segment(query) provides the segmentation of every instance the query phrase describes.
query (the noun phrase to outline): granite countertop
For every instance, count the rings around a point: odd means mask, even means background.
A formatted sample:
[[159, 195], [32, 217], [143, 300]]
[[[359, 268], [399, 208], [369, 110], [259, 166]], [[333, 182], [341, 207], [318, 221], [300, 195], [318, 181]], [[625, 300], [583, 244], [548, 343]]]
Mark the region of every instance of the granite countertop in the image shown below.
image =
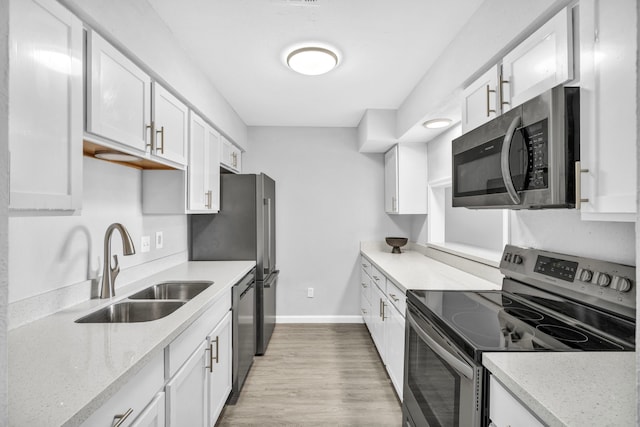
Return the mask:
[[[11, 389], [9, 396], [9, 424], [17, 426], [78, 425], [105, 402], [128, 380], [203, 313], [218, 299], [226, 295], [229, 289], [256, 265], [253, 261], [210, 261], [204, 262], [188, 262], [158, 273], [119, 289], [116, 297], [106, 300], [91, 300], [9, 331], [9, 381]], [[77, 324], [75, 320], [100, 308], [122, 299], [138, 290], [160, 282], [173, 280], [207, 280], [215, 283], [169, 316], [150, 322], [120, 324]]]
[[631, 426], [636, 424], [636, 357], [634, 352], [533, 352], [529, 353], [484, 353], [483, 364], [496, 378], [545, 423], [550, 426]]
[[432, 290], [499, 290], [501, 286], [426, 256], [418, 251], [405, 250], [400, 254], [393, 254], [388, 246], [384, 247], [378, 244], [364, 243], [361, 246], [361, 253], [377, 267], [384, 275], [405, 292], [409, 289]]

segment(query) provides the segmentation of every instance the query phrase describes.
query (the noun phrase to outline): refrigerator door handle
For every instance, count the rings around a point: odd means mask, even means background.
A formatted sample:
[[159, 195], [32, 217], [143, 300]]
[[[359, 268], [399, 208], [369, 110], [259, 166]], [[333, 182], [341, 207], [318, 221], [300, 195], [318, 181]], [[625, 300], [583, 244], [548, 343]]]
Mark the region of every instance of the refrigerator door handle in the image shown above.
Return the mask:
[[272, 215], [271, 211], [272, 209], [271, 198], [266, 198], [265, 200], [267, 207], [267, 264], [264, 271], [270, 272], [272, 269], [271, 256], [272, 256], [271, 252], [272, 244]]

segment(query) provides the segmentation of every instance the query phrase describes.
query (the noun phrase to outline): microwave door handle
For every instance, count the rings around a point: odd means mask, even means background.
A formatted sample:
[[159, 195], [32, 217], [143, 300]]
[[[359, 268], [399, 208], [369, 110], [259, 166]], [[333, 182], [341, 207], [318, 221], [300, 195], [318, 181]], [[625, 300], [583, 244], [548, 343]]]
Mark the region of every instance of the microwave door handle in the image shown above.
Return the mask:
[[432, 338], [418, 325], [409, 312], [407, 312], [407, 318], [411, 326], [423, 341], [440, 357], [444, 360], [455, 370], [461, 375], [473, 382], [474, 377], [474, 372], [473, 368], [452, 354], [440, 345]]
[[502, 177], [508, 194], [510, 198], [515, 205], [519, 205], [521, 202], [520, 198], [514, 186], [510, 172], [509, 159], [510, 151], [514, 135], [517, 128], [521, 122], [520, 116], [516, 116], [511, 123], [508, 129], [503, 142], [501, 153], [501, 167]]

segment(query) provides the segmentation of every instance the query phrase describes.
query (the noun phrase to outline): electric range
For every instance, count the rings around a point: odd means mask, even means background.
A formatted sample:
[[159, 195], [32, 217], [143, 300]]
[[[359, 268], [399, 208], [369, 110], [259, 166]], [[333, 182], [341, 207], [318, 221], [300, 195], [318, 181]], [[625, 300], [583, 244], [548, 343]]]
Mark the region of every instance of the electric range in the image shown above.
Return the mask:
[[405, 375], [403, 413], [406, 425], [425, 426], [478, 426], [487, 424], [487, 374], [481, 365], [483, 352], [526, 351], [635, 351], [635, 326], [636, 294], [635, 267], [610, 262], [506, 245], [500, 265], [504, 277], [502, 291], [440, 291], [408, 290], [407, 295], [407, 332], [405, 354]]

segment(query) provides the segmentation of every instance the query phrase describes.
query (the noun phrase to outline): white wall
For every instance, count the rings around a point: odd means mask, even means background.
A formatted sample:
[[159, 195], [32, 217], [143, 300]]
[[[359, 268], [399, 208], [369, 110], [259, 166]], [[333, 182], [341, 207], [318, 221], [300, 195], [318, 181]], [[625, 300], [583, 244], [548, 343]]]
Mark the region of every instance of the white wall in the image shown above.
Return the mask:
[[207, 76], [197, 67], [176, 41], [171, 32], [146, 0], [59, 0], [88, 24], [113, 42], [120, 50], [134, 57], [159, 76], [164, 85], [172, 88], [183, 97], [205, 117], [213, 121], [216, 127], [242, 148], [246, 148], [246, 126], [233, 108], [220, 93]]
[[1, 1], [0, 6], [0, 425], [8, 425], [8, 342], [7, 338], [8, 322], [8, 265], [7, 261], [8, 255], [8, 226], [7, 213], [9, 198], [8, 185], [9, 181], [8, 166], [8, 99], [9, 95], [8, 88], [8, 60], [9, 56], [8, 31], [9, 13], [7, 1]]
[[[136, 248], [136, 255], [122, 256], [122, 246], [118, 231], [114, 233], [112, 241], [112, 253], [118, 255], [122, 270], [187, 250], [187, 223], [185, 215], [169, 216], [143, 216], [141, 212], [141, 171], [84, 156], [83, 199], [82, 211], [76, 215], [42, 216], [31, 216], [14, 212], [9, 219], [9, 299], [11, 303], [74, 284], [94, 279], [102, 272], [104, 232], [111, 223], [120, 222], [128, 229]], [[155, 236], [155, 231], [162, 231], [164, 236], [164, 248], [155, 250], [153, 245], [149, 253], [140, 253], [141, 235]], [[123, 285], [123, 273], [116, 285]], [[87, 284], [87, 300], [91, 289]]]
[[[360, 154], [357, 150], [357, 130], [353, 128], [308, 128], [248, 127], [249, 151], [243, 155], [243, 173], [264, 172], [275, 179], [277, 199], [277, 266], [281, 271], [277, 299], [277, 316], [359, 316], [359, 241], [382, 241], [385, 236], [396, 235], [409, 236], [411, 229], [411, 216], [391, 216], [384, 213], [383, 197], [384, 179], [383, 154]], [[315, 298], [306, 298], [308, 286], [315, 288]]]

